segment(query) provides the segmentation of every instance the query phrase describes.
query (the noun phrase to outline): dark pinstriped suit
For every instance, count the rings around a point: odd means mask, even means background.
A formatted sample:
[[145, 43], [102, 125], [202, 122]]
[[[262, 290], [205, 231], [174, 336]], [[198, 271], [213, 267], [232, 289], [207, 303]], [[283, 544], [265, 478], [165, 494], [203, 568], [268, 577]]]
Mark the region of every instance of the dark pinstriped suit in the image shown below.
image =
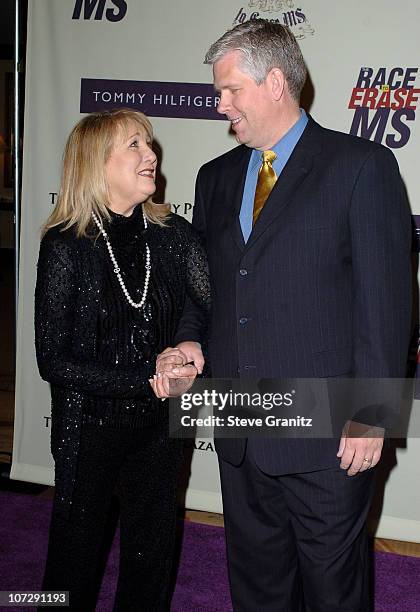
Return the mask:
[[[311, 119], [268, 199], [248, 241], [244, 243], [238, 219], [250, 150], [242, 145], [204, 165], [198, 173], [193, 223], [206, 241], [213, 294], [213, 308], [210, 343], [210, 358], [213, 377], [326, 377], [344, 375], [358, 377], [401, 377], [405, 375], [410, 322], [410, 216], [395, 158], [387, 148], [371, 142], [325, 129]], [[351, 478], [337, 468], [338, 440], [251, 440], [245, 454], [246, 440], [217, 440], [221, 469], [225, 511], [231, 515], [227, 523], [230, 574], [235, 610], [299, 610], [297, 570], [279, 559], [282, 554], [297, 558], [303, 578], [307, 610], [364, 610], [365, 571], [355, 574], [364, 545], [357, 534], [361, 531], [370, 500], [372, 470]], [[186, 309], [181, 332], [193, 329], [195, 314], [193, 307]], [[258, 508], [249, 508], [242, 499], [252, 499], [253, 495], [267, 500]], [[255, 579], [245, 572], [241, 558], [254, 569]], [[334, 549], [352, 549], [348, 556], [338, 557]], [[237, 480], [238, 465], [250, 465]], [[344, 541], [336, 527], [339, 522], [348, 539]], [[289, 581], [285, 592], [274, 585]], [[283, 546], [271, 545], [283, 539]], [[358, 541], [358, 549], [348, 543]], [[242, 548], [241, 539], [250, 541]], [[351, 583], [345, 583], [350, 571]], [[253, 519], [260, 513], [260, 522]]]

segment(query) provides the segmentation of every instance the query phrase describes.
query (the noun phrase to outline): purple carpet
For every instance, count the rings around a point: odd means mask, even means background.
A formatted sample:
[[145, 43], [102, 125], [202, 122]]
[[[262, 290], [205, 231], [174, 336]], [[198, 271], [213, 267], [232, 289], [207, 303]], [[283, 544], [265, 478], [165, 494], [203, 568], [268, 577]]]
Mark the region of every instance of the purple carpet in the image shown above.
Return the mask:
[[[51, 502], [29, 495], [0, 492], [1, 523], [0, 528], [0, 590], [36, 590], [40, 588], [47, 545], [47, 535]], [[222, 528], [185, 522], [180, 562], [175, 592], [171, 612], [231, 612], [232, 608], [230, 602], [227, 579], [224, 537], [224, 532]], [[388, 553], [375, 553], [375, 612], [420, 612], [420, 558], [406, 557]], [[101, 612], [111, 612], [117, 572], [117, 541], [115, 541], [109, 559], [97, 608]], [[4, 608], [5, 612], [17, 608]], [[20, 606], [19, 610], [29, 610]]]

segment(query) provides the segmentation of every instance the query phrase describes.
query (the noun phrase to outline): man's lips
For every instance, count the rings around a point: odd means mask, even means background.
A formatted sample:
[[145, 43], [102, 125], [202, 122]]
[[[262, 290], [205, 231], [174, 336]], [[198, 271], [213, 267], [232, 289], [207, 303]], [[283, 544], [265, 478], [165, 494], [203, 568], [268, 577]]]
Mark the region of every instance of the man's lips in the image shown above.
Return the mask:
[[228, 117], [228, 118], [232, 125], [236, 125], [242, 120], [242, 116], [238, 116], [240, 117]]

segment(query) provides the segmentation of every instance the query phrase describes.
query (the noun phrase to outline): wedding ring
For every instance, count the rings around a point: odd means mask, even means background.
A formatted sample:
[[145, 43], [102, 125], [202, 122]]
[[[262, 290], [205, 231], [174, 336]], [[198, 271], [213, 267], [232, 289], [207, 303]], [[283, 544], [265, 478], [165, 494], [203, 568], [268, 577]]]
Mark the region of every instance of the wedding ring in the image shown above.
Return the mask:
[[364, 457], [363, 461], [369, 463], [371, 463], [371, 461], [365, 458]]

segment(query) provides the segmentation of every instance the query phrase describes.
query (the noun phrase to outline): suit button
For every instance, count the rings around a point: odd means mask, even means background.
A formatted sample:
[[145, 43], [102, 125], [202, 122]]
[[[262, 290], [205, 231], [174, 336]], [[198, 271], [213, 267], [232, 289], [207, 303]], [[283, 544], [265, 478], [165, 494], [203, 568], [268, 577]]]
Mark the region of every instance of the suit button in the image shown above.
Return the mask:
[[248, 273], [249, 272], [245, 269], [240, 269], [239, 272], [241, 276], [246, 276]]
[[242, 317], [239, 319], [239, 323], [242, 325], [244, 325], [248, 322], [248, 318], [246, 317]]

